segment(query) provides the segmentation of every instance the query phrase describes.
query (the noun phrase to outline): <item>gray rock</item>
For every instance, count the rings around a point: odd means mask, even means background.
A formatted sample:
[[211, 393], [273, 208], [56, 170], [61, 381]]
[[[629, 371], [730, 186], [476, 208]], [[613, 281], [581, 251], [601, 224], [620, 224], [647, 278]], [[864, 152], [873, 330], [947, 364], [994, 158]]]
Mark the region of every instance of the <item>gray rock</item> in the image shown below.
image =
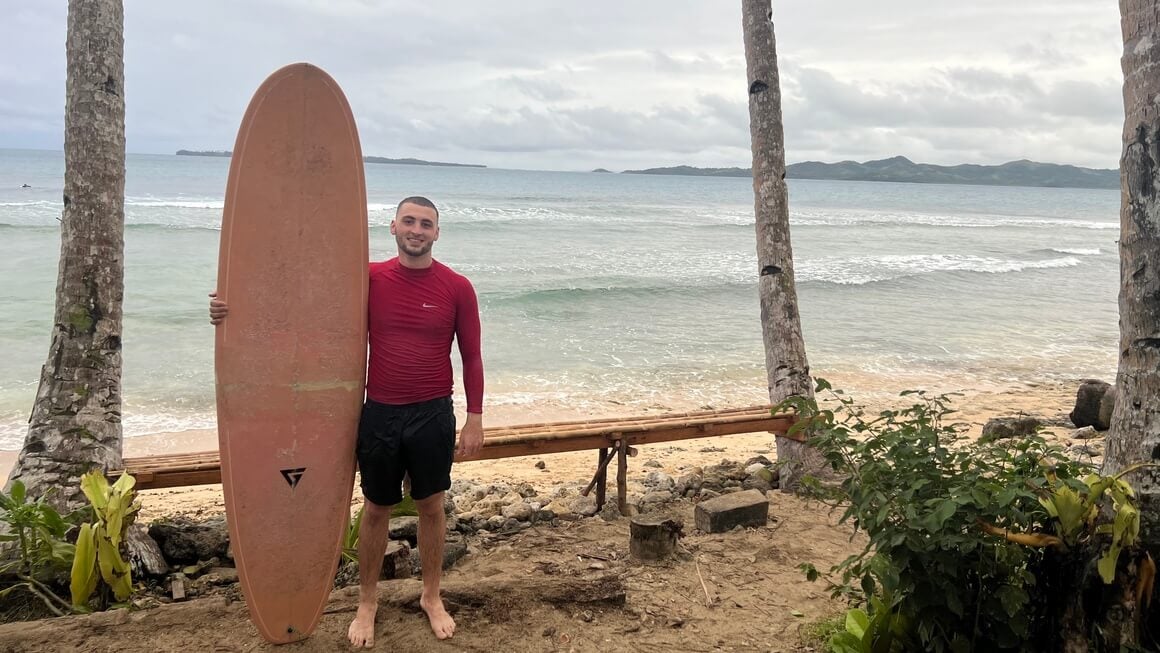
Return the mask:
[[698, 497], [702, 500], [709, 500], [723, 495], [719, 492], [704, 487], [698, 492]]
[[580, 496], [573, 500], [569, 505], [571, 511], [576, 514], [587, 517], [594, 516], [597, 512], [596, 498], [590, 494], [589, 496]]
[[504, 507], [501, 514], [505, 518], [510, 519], [514, 519], [518, 521], [531, 521], [535, 512], [530, 505], [521, 501], [520, 503], [517, 503]]
[[229, 537], [227, 525], [224, 517], [215, 517], [202, 522], [194, 522], [185, 518], [179, 518], [170, 522], [160, 522], [150, 525], [148, 532], [150, 537], [156, 541], [165, 557], [172, 564], [193, 564], [216, 557], [226, 557], [229, 545]]
[[1037, 418], [1030, 416], [1020, 416], [1016, 417], [994, 418], [987, 421], [983, 428], [980, 441], [989, 442], [1001, 439], [1033, 435], [1041, 428], [1042, 422]]
[[760, 455], [749, 459], [745, 464], [747, 468], [755, 464], [760, 464], [767, 467], [770, 467], [774, 465], [774, 462], [770, 460], [763, 455]]
[[640, 501], [640, 505], [644, 506], [660, 504], [674, 500], [673, 493], [669, 491], [661, 491], [651, 491], [645, 494]]
[[493, 516], [487, 519], [485, 527], [492, 532], [502, 530], [502, 529], [507, 519], [498, 515], [497, 516]]
[[745, 467], [745, 471], [748, 476], [753, 476], [757, 474], [762, 471], [767, 471], [767, 465], [757, 462], [749, 465]]
[[674, 489], [676, 482], [671, 476], [663, 472], [650, 472], [644, 482], [644, 486], [661, 491], [670, 491]]
[[766, 480], [758, 476], [754, 476], [741, 481], [741, 488], [747, 490], [757, 490], [763, 492], [763, 493], [772, 489], [772, 485]]
[[653, 468], [663, 468], [662, 464], [654, 459], [651, 459], [643, 463], [642, 467]]
[[389, 537], [393, 540], [407, 540], [413, 543], [417, 540], [419, 518], [414, 516], [402, 516], [398, 517], [392, 517], [389, 522]]
[[1103, 381], [1092, 379], [1088, 379], [1083, 381], [1077, 391], [1075, 406], [1069, 415], [1072, 422], [1076, 427], [1093, 426], [1098, 430], [1108, 430], [1108, 422], [1101, 422], [1101, 407], [1105, 394], [1111, 389], [1111, 385]]
[[[1113, 385], [1104, 393], [1099, 406], [1098, 421], [1096, 426], [1098, 430], [1107, 430], [1110, 428], [1112, 416], [1117, 396], [1117, 387]], [[1100, 425], [1105, 428], [1099, 429]]]
[[1099, 434], [1094, 426], [1086, 426], [1071, 432], [1071, 438], [1076, 439], [1090, 439], [1099, 437]]

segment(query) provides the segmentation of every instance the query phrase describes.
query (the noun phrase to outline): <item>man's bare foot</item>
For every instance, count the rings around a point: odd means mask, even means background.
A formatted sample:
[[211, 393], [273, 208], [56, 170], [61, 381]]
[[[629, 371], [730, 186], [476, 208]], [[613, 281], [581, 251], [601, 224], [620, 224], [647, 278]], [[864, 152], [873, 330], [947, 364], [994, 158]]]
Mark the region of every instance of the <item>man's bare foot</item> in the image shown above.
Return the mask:
[[422, 608], [426, 613], [429, 619], [431, 627], [437, 639], [442, 640], [451, 638], [455, 629], [455, 623], [451, 615], [447, 612], [441, 599], [437, 597], [430, 601], [425, 595], [420, 600], [420, 604]]
[[348, 630], [348, 637], [352, 645], [358, 648], [371, 648], [374, 644], [374, 638], [375, 618], [377, 610], [377, 603], [369, 605], [360, 604], [357, 613]]

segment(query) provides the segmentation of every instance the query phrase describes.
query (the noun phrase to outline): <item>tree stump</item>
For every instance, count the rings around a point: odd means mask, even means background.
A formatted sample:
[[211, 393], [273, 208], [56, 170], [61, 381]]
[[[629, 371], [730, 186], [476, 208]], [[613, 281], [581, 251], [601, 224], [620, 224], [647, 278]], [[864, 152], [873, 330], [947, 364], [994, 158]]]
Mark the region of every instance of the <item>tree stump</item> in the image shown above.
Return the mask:
[[662, 560], [672, 556], [676, 548], [679, 536], [682, 535], [682, 523], [673, 519], [649, 515], [640, 515], [630, 518], [630, 552], [632, 556], [644, 560]]

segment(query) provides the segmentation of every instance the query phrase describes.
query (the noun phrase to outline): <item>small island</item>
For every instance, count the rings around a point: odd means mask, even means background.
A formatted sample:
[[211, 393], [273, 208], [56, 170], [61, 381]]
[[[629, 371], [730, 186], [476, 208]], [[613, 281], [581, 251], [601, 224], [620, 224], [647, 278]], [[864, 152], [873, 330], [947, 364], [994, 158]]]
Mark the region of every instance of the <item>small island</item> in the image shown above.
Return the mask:
[[[439, 162], [434, 162], [411, 158], [392, 158], [373, 156], [366, 156], [362, 159], [367, 163], [413, 165], [451, 167], [486, 168], [486, 165]], [[232, 151], [206, 151], [186, 150], [182, 149], [176, 152], [176, 156], [232, 157]]]
[[[897, 156], [891, 158], [864, 162], [846, 161], [831, 163], [808, 161], [786, 166], [786, 178], [797, 179], [917, 183], [1108, 189], [1120, 189], [1120, 175], [1117, 169], [1097, 169], [1021, 160], [995, 165], [964, 164], [952, 166], [914, 163], [905, 157]], [[722, 177], [751, 177], [750, 168], [700, 168], [682, 165], [670, 167], [623, 171], [627, 174], [676, 175]]]
[[611, 171], [603, 168], [597, 168], [591, 171], [594, 173], [611, 173]]

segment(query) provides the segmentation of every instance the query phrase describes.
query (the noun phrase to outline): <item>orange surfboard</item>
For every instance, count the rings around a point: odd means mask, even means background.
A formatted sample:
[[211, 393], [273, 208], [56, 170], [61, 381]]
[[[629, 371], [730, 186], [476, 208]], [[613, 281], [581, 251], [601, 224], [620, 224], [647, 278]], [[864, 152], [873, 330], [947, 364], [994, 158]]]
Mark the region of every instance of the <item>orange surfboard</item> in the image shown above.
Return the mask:
[[361, 148], [351, 110], [339, 86], [323, 70], [308, 64], [293, 64], [276, 71], [257, 89], [241, 123], [230, 165], [221, 236], [217, 290], [231, 312], [216, 332], [215, 363], [219, 441], [225, 502], [233, 553], [253, 624], [269, 642], [284, 643], [307, 638], [318, 623], [333, 584], [353, 488], [357, 424], [364, 393], [367, 337], [368, 243], [366, 195]]

